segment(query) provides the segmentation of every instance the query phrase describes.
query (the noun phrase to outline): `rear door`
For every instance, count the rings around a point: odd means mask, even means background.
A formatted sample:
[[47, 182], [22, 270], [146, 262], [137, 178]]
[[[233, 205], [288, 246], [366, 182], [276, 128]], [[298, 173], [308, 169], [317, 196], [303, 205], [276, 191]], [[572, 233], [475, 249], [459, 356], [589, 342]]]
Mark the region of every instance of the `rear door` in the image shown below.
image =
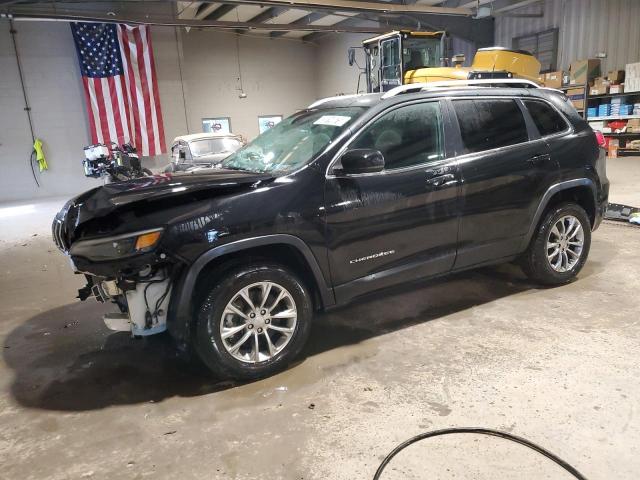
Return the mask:
[[552, 161], [558, 163], [560, 158], [572, 158], [572, 152], [575, 148], [575, 143], [567, 141], [566, 136], [571, 133], [572, 129], [568, 121], [549, 103], [540, 99], [525, 99], [523, 102], [539, 135], [547, 144], [549, 148]]
[[460, 233], [457, 258], [454, 268], [462, 268], [519, 254], [536, 209], [544, 193], [557, 173], [557, 164], [551, 158], [548, 146], [535, 129], [520, 100], [513, 98], [483, 98], [451, 99], [451, 105], [456, 116], [459, 136], [458, 161], [462, 177]]

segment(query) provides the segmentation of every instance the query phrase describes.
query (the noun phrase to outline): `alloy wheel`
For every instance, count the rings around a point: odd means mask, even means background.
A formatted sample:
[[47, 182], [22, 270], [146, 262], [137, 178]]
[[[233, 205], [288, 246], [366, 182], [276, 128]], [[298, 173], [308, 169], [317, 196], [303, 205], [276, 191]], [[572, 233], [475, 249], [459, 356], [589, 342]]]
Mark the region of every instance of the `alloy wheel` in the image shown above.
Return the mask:
[[550, 266], [557, 272], [562, 273], [572, 270], [580, 260], [584, 246], [584, 231], [581, 223], [575, 216], [567, 215], [560, 218], [553, 226], [550, 230], [547, 242], [547, 256]]
[[257, 363], [270, 360], [283, 350], [292, 338], [296, 328], [297, 320], [297, 311], [295, 302], [291, 294], [282, 286], [274, 282], [264, 281], [246, 286], [236, 293], [228, 303], [223, 312], [220, 324], [220, 332], [224, 347], [235, 359], [247, 363]]

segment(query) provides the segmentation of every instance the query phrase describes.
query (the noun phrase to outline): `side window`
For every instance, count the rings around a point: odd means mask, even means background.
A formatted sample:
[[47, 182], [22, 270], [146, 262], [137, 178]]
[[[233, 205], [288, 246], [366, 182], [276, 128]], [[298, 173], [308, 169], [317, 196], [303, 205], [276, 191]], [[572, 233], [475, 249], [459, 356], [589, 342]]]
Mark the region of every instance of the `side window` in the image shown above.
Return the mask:
[[429, 102], [404, 106], [394, 110], [373, 121], [350, 146], [350, 148], [367, 148], [379, 150], [385, 157], [385, 170], [393, 169], [422, 164], [434, 160], [444, 158], [444, 138], [442, 117], [439, 102]]
[[454, 100], [453, 104], [459, 124], [464, 147], [464, 153], [472, 153], [525, 142], [529, 139], [523, 114], [515, 100], [509, 99], [487, 99], [485, 100]]
[[561, 115], [553, 108], [544, 102], [540, 101], [525, 100], [524, 103], [528, 110], [541, 136], [546, 136], [565, 131], [568, 127], [567, 123]]

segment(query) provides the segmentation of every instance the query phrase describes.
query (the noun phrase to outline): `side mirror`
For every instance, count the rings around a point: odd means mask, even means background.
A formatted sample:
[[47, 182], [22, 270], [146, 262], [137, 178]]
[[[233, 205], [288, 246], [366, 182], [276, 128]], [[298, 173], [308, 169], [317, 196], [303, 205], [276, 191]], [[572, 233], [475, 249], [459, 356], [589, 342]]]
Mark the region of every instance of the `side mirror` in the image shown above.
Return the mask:
[[342, 166], [341, 173], [348, 174], [352, 174], [373, 173], [383, 171], [385, 163], [383, 154], [380, 151], [372, 149], [353, 149], [345, 152], [341, 158], [341, 162]]
[[348, 62], [349, 66], [353, 66], [355, 62], [355, 49], [354, 47], [350, 47], [349, 49], [348, 47]]

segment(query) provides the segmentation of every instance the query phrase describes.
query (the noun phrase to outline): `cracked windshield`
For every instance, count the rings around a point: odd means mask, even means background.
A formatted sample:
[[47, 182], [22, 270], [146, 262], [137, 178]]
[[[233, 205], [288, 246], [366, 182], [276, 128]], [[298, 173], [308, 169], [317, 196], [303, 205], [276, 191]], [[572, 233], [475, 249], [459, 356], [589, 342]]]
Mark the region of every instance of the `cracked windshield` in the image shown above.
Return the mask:
[[259, 172], [288, 173], [299, 168], [310, 161], [343, 132], [350, 124], [354, 120], [365, 111], [364, 107], [347, 107], [299, 113], [289, 117], [258, 137], [252, 142], [223, 161], [221, 167], [225, 169], [232, 169]]

